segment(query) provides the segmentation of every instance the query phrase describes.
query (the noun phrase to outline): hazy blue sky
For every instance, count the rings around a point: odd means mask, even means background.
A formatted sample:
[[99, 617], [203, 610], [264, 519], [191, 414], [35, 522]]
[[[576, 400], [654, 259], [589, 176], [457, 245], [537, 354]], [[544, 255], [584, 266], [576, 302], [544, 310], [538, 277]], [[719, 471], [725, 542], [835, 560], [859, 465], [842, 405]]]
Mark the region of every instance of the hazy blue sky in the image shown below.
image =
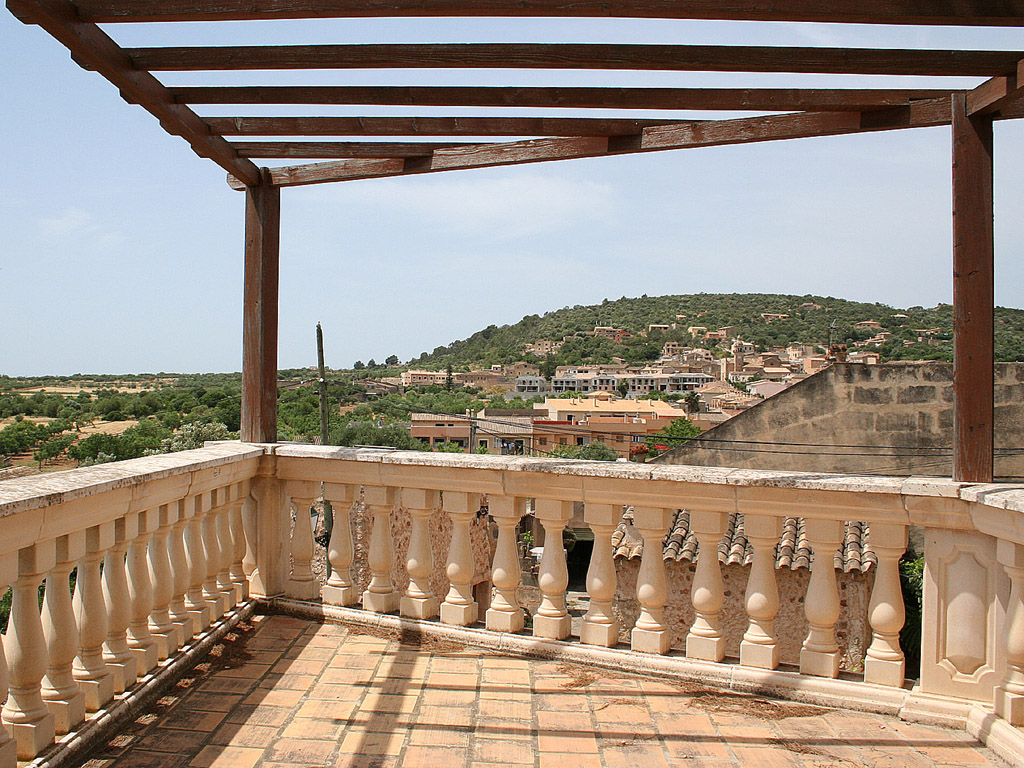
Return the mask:
[[[329, 366], [394, 354], [405, 360], [493, 323], [510, 323], [527, 314], [627, 295], [705, 292], [814, 293], [899, 306], [951, 301], [950, 142], [948, 127], [567, 162], [283, 190], [280, 357], [282, 368], [315, 363], [314, 326], [323, 321]], [[168, 134], [143, 109], [127, 105], [101, 76], [81, 70], [55, 40], [0, 10], [0, 139], [4, 160], [0, 195], [0, 374], [161, 371], [232, 371], [240, 368], [243, 197], [226, 186], [223, 171]], [[118, 26], [109, 30], [123, 45], [367, 42], [562, 41], [999, 48], [1024, 50], [1021, 30], [627, 21], [429, 20], [396, 22], [344, 21]], [[820, 86], [971, 86], [980, 80], [653, 73], [475, 72], [456, 75], [465, 84]], [[1000, 122], [996, 129], [997, 303], [1024, 308], [1024, 120]], [[240, 73], [167, 73], [167, 83], [234, 83], [441, 84], [454, 81], [442, 71]], [[413, 114], [412, 109], [316, 107], [323, 114]], [[210, 108], [201, 114], [290, 114], [286, 108]]]

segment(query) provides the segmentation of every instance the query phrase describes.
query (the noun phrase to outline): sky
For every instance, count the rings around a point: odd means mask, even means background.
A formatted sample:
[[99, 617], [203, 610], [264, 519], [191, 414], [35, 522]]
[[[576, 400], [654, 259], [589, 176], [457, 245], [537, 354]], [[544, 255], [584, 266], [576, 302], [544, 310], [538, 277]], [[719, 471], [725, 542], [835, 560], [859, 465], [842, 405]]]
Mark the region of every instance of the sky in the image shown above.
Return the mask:
[[[492, 324], [514, 323], [525, 315], [625, 296], [735, 292], [817, 294], [904, 307], [951, 302], [950, 130], [946, 127], [602, 158], [285, 189], [282, 194], [280, 366], [301, 367], [316, 363], [315, 324], [323, 322], [327, 365], [338, 368], [394, 354], [405, 361]], [[5, 165], [0, 180], [0, 375], [237, 371], [241, 365], [243, 195], [228, 188], [223, 170], [168, 134], [141, 108], [125, 104], [105, 78], [79, 68], [56, 40], [0, 10], [0, 140]], [[1024, 49], [1022, 30], [625, 20], [431, 20], [115, 25], [106, 29], [122, 45], [405, 42], [581, 42]], [[467, 84], [772, 87], [972, 87], [981, 79], [689, 73], [395, 70], [386, 72], [161, 73], [166, 84]], [[1002, 306], [1024, 307], [1024, 119], [996, 123], [996, 301]], [[314, 107], [321, 114], [437, 114], [433, 109]], [[202, 115], [293, 114], [288, 107], [204, 107]], [[665, 117], [669, 113], [632, 111], [608, 116]], [[689, 112], [682, 117], [741, 116]], [[462, 110], [466, 114], [497, 114], [499, 110]]]

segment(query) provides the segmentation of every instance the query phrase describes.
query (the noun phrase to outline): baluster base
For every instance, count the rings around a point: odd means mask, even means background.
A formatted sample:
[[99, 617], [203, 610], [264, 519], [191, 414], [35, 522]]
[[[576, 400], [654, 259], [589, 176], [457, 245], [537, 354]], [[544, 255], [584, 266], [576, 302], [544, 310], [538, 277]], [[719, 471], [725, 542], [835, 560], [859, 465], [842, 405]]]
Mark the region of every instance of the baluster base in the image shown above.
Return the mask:
[[211, 624], [211, 611], [209, 606], [205, 605], [200, 608], [189, 608], [188, 613], [192, 621], [193, 637], [199, 634], [209, 628]]
[[158, 658], [161, 661], [166, 659], [175, 654], [180, 646], [179, 630], [177, 625], [172, 624], [166, 631], [161, 632], [151, 631], [152, 637], [156, 645]]
[[500, 632], [515, 633], [522, 631], [525, 625], [525, 618], [522, 610], [518, 609], [511, 611], [500, 611], [492, 608], [485, 611], [485, 625], [487, 630]]
[[540, 638], [560, 640], [568, 638], [571, 633], [571, 618], [567, 615], [559, 617], [553, 617], [543, 616], [538, 614], [533, 617], [533, 636]]
[[871, 658], [870, 656], [865, 659], [865, 667], [864, 682], [894, 687], [902, 687], [905, 679], [905, 664], [903, 660], [897, 661]]
[[113, 699], [114, 691], [114, 682], [113, 675], [108, 673], [101, 678], [90, 680], [77, 680], [80, 690], [84, 696], [85, 708], [86, 712], [97, 712]]
[[377, 593], [367, 590], [362, 595], [362, 606], [364, 610], [371, 611], [377, 613], [392, 613], [396, 612], [399, 606], [399, 597], [396, 592], [382, 593]]
[[440, 605], [440, 619], [442, 623], [458, 626], [469, 626], [477, 622], [478, 616], [478, 606], [475, 602], [468, 605], [459, 605], [445, 602]]
[[0, 768], [16, 768], [17, 764], [17, 746], [16, 742], [4, 734], [5, 740], [0, 745]]
[[187, 645], [196, 634], [196, 623], [193, 615], [189, 614], [180, 618], [172, 618], [172, 623], [177, 633], [177, 648], [179, 649]]
[[84, 693], [80, 690], [68, 699], [52, 700], [44, 700], [47, 709], [54, 718], [54, 725], [56, 734], [61, 735], [67, 734], [73, 728], [85, 719], [86, 706]]
[[740, 662], [741, 666], [771, 670], [776, 669], [779, 664], [779, 651], [777, 643], [767, 644], [761, 644], [743, 640], [740, 646]]
[[400, 601], [400, 615], [412, 618], [426, 620], [436, 618], [439, 614], [439, 602], [437, 598], [416, 598], [403, 596]]
[[631, 650], [639, 652], [665, 655], [671, 647], [671, 635], [668, 630], [647, 630], [634, 627], [631, 631]]
[[617, 623], [598, 623], [589, 621], [584, 618], [581, 626], [580, 639], [581, 643], [591, 645], [606, 647], [614, 647], [618, 644], [620, 636], [619, 627]]
[[204, 599], [209, 607], [211, 618], [211, 623], [215, 622], [221, 618], [228, 610], [227, 601], [224, 595], [218, 591], [204, 591]]
[[116, 695], [134, 687], [137, 677], [137, 662], [134, 654], [131, 658], [120, 661], [116, 661], [106, 660], [106, 666], [113, 680], [113, 690]]
[[155, 641], [140, 647], [134, 647], [130, 648], [131, 652], [135, 658], [136, 663], [137, 675], [140, 677], [144, 676], [156, 668], [159, 662], [159, 650]]
[[723, 637], [707, 637], [691, 634], [686, 637], [686, 657], [708, 661], [721, 662], [725, 656], [725, 642]]
[[299, 581], [292, 579], [287, 582], [286, 595], [295, 599], [302, 600], [312, 600], [319, 596], [320, 590], [319, 584], [313, 579]]
[[327, 584], [321, 588], [322, 601], [326, 604], [338, 606], [348, 606], [357, 604], [359, 601], [358, 589], [353, 585], [342, 587], [334, 586]]
[[995, 693], [994, 701], [996, 714], [1014, 726], [1024, 726], [1024, 694], [1008, 691], [1002, 687], [997, 687]]
[[16, 745], [17, 760], [32, 760], [54, 743], [56, 733], [54, 715], [49, 713], [34, 722], [15, 724], [4, 722], [4, 726]]
[[244, 581], [233, 581], [235, 588], [236, 596], [236, 603], [244, 602], [249, 597], [248, 582], [247, 580]]
[[823, 652], [804, 649], [800, 653], [800, 673], [830, 678], [837, 678], [839, 673], [840, 655], [839, 651], [831, 652]]

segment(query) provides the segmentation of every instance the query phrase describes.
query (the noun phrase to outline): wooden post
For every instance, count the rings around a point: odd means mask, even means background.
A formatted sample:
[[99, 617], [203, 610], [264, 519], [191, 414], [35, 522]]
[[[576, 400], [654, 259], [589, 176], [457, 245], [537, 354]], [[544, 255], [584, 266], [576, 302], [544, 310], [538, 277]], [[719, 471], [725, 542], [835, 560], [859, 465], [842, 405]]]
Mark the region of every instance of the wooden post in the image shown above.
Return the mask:
[[246, 188], [243, 335], [243, 381], [241, 415], [241, 440], [247, 442], [277, 442], [277, 377], [280, 189], [271, 184], [268, 170], [262, 169], [262, 184]]
[[953, 225], [954, 243], [953, 268], [954, 346], [953, 480], [972, 482], [991, 482], [993, 477], [994, 365], [993, 177], [993, 130], [991, 117], [968, 116], [966, 95], [954, 94], [952, 99], [953, 169]]

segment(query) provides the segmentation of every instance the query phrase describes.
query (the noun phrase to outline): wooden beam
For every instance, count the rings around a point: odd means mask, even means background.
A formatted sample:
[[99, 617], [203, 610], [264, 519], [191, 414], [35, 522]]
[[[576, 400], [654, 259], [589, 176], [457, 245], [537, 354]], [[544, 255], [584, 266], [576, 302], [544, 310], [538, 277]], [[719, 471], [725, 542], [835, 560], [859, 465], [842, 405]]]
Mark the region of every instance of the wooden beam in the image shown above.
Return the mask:
[[269, 173], [263, 168], [260, 185], [246, 186], [243, 321], [243, 383], [241, 405], [241, 441], [261, 443], [277, 441], [277, 379], [280, 213], [280, 189], [272, 184]]
[[249, 183], [259, 182], [258, 168], [250, 161], [239, 157], [226, 141], [210, 133], [206, 124], [189, 108], [176, 102], [164, 86], [147, 72], [137, 70], [121, 48], [95, 24], [84, 22], [77, 17], [75, 6], [66, 0], [7, 0], [7, 7], [21, 17], [39, 25], [70, 50], [72, 56], [81, 66], [100, 73], [119, 89], [127, 101], [141, 105], [156, 118], [167, 132], [183, 137], [198, 155], [209, 158], [233, 175]]
[[231, 117], [205, 118], [211, 130], [224, 136], [492, 136], [589, 136], [638, 134], [645, 127], [675, 122], [670, 120], [640, 120], [618, 119], [522, 117]]
[[[483, 144], [436, 150], [430, 157], [405, 159], [401, 167], [396, 163], [376, 169], [357, 161], [328, 162], [270, 170], [272, 182], [286, 187], [296, 183], [308, 184], [423, 173], [643, 152], [813, 137], [943, 125], [950, 124], [950, 100], [945, 98], [918, 103], [910, 107], [867, 113], [807, 113], [653, 126], [631, 136], [576, 138], [554, 138], [515, 142]], [[228, 182], [235, 190], [243, 187], [229, 176]]]
[[420, 157], [431, 155], [435, 150], [459, 146], [451, 143], [415, 142], [233, 142], [232, 145], [241, 156], [251, 158], [353, 158], [370, 159]]
[[1008, 116], [1017, 116], [1024, 102], [1024, 59], [1018, 63], [1017, 71], [1009, 75], [991, 78], [967, 93], [967, 111], [969, 115], [999, 115], [1005, 111]]
[[954, 337], [953, 480], [972, 482], [992, 482], [994, 470], [994, 291], [993, 178], [993, 125], [991, 117], [968, 114], [968, 96], [959, 94], [952, 99], [953, 167], [953, 285]]
[[949, 89], [809, 89], [753, 88], [644, 88], [566, 87], [296, 86], [200, 86], [170, 88], [177, 102], [191, 104], [308, 104], [409, 106], [565, 108], [778, 111], [855, 111], [908, 104], [912, 100], [938, 98], [949, 94]]
[[461, 44], [388, 44], [137, 48], [126, 50], [137, 69], [168, 71], [233, 70], [442, 68], [531, 69], [593, 69], [671, 71], [720, 71], [961, 76], [995, 76], [1013, 73], [1024, 52], [894, 49], [807, 48], [762, 46], [698, 46], [672, 45], [487, 43]]
[[336, 0], [218, 0], [212, 3], [201, 0], [76, 0], [84, 18], [99, 22], [181, 21], [394, 16], [427, 17], [464, 16], [555, 17], [617, 17], [853, 23], [1024, 26], [1024, 2], [1018, 0], [832, 0], [825, 2], [818, 0], [680, 0], [349, 0], [343, 3]]

